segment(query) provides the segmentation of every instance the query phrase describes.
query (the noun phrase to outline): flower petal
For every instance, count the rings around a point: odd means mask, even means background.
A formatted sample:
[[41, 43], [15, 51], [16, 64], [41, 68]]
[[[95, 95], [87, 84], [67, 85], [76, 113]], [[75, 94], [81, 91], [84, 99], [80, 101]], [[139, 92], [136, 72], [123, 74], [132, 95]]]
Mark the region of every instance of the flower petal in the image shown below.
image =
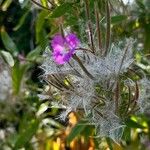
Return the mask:
[[74, 49], [75, 48], [79, 45], [79, 40], [75, 34], [71, 33], [69, 34], [65, 37], [65, 38], [69, 47]]
[[75, 34], [71, 33], [69, 34], [65, 37], [63, 37], [63, 36], [59, 34], [55, 35], [51, 43], [52, 48], [53, 50], [52, 54], [54, 61], [58, 64], [63, 64], [69, 61], [72, 56], [75, 52], [75, 48], [78, 46], [79, 42], [79, 40]]
[[51, 43], [52, 48], [54, 49], [59, 46], [62, 47], [64, 46], [64, 41], [65, 41], [63, 37], [61, 36], [63, 35], [58, 34], [56, 35], [55, 35]]

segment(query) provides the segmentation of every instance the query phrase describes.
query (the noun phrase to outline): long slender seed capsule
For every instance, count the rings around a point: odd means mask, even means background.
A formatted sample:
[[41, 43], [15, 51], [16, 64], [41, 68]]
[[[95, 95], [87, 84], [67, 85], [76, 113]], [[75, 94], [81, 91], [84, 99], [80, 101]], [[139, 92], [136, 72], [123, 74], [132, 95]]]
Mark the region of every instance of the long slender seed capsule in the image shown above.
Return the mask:
[[138, 98], [139, 98], [139, 88], [137, 82], [135, 82], [135, 93], [133, 101], [134, 102], [133, 107], [134, 108], [136, 106]]
[[82, 69], [86, 74], [86, 75], [92, 79], [94, 79], [94, 78], [88, 71], [83, 64], [79, 58], [80, 57], [78, 57], [75, 55], [73, 55], [73, 59], [75, 59], [78, 63]]
[[96, 108], [95, 110], [98, 114], [99, 115], [103, 118], [105, 118], [101, 112], [99, 112]]
[[137, 107], [137, 101], [139, 97], [139, 88], [137, 82], [135, 82], [135, 94], [133, 100], [132, 99], [133, 105], [131, 111], [130, 110], [129, 114], [135, 111], [136, 108], [137, 110], [136, 105]]
[[119, 107], [119, 103], [120, 91], [119, 82], [118, 80], [116, 84], [115, 97], [115, 109], [116, 115], [118, 113]]
[[102, 43], [101, 39], [102, 41], [101, 36], [101, 32], [100, 23], [99, 10], [97, 5], [98, 5], [96, 1], [94, 4], [95, 8], [95, 12], [96, 22], [97, 33], [98, 43], [98, 47], [100, 51], [100, 54], [102, 54]]
[[75, 71], [76, 75], [80, 76], [81, 78], [82, 76], [79, 72], [79, 71], [74, 68], [71, 64], [72, 63], [68, 62], [69, 66]]
[[89, 40], [91, 45], [91, 50], [92, 48], [93, 54], [95, 52], [94, 43], [93, 37], [92, 28], [90, 17], [89, 3], [88, 0], [85, 0], [85, 1], [86, 15], [88, 23], [89, 36]]
[[52, 75], [58, 84], [60, 84], [60, 86], [65, 87], [63, 88], [69, 89], [69, 88], [62, 80], [57, 77], [57, 75]]
[[131, 68], [128, 69], [129, 73], [134, 73], [134, 75], [138, 76], [141, 80], [142, 76], [143, 75], [138, 74], [138, 72], [137, 72]]
[[131, 89], [129, 85], [128, 87], [128, 103], [126, 109], [125, 114], [127, 114], [131, 103]]
[[55, 79], [55, 75], [52, 75], [50, 80], [51, 82], [52, 83], [60, 87], [61, 88], [63, 88], [63, 86], [59, 81]]
[[74, 88], [70, 81], [67, 79], [67, 77], [64, 78], [67, 82], [69, 85], [69, 86], [64, 83], [66, 82], [63, 81], [61, 76], [59, 75], [55, 75], [55, 78], [67, 89], [73, 90], [71, 89]]
[[106, 56], [110, 45], [111, 31], [111, 23], [110, 14], [110, 10], [108, 0], [106, 0], [106, 21], [107, 25], [106, 32], [106, 36], [105, 47], [105, 51], [104, 56]]
[[124, 52], [121, 62], [118, 72], [118, 74], [119, 74], [123, 64], [126, 56], [126, 54], [128, 50], [128, 45]]
[[74, 86], [67, 77], [65, 79], [69, 85], [73, 88], [74, 88]]
[[75, 50], [79, 50], [86, 51], [92, 53], [94, 53], [89, 49], [85, 49], [87, 48], [78, 47], [80, 48], [76, 48]]
[[139, 89], [137, 81], [136, 84], [136, 89], [135, 100], [137, 101], [139, 97]]
[[48, 83], [58, 89], [58, 90], [63, 91], [61, 88], [50, 81], [47, 81]]

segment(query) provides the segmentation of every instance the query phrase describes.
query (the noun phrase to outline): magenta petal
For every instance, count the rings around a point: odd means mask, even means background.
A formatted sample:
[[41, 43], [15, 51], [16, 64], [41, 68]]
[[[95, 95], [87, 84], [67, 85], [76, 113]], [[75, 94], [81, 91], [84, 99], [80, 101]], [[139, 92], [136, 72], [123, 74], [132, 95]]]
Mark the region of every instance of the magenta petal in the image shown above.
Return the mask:
[[65, 62], [69, 62], [69, 61], [71, 58], [73, 54], [73, 53], [70, 52], [64, 55], [64, 60]]
[[79, 40], [75, 34], [71, 33], [72, 34], [68, 34], [65, 38], [70, 48], [74, 48], [78, 46], [79, 42]]
[[75, 53], [75, 49], [78, 45], [79, 44], [79, 40], [75, 34], [71, 33], [69, 34], [65, 37], [63, 37], [63, 36], [59, 34], [55, 35], [53, 39], [52, 40], [51, 44], [53, 51], [52, 53], [54, 61], [58, 64], [63, 64], [69, 61], [74, 53]]
[[55, 35], [51, 43], [52, 48], [55, 49], [57, 47], [63, 47], [64, 45], [64, 39], [60, 34], [56, 34], [58, 35]]
[[61, 64], [60, 65], [65, 63], [64, 58], [64, 57], [60, 55], [56, 57], [54, 56], [53, 58], [57, 64]]

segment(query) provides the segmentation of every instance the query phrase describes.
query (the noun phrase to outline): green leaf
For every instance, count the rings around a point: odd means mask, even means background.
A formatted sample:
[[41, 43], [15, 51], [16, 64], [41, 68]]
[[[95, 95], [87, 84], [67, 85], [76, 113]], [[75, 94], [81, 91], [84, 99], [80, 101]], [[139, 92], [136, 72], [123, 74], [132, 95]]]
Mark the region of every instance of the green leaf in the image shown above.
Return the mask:
[[56, 18], [61, 16], [65, 14], [66, 12], [70, 11], [71, 7], [72, 9], [72, 4], [70, 3], [63, 3], [63, 4], [59, 6], [52, 12], [51, 16], [52, 18]]
[[125, 127], [123, 135], [123, 139], [126, 141], [130, 141], [131, 139], [131, 128], [127, 127]]
[[12, 54], [16, 55], [17, 51], [18, 53], [18, 48], [17, 47], [11, 38], [5, 30], [3, 26], [1, 29], [1, 38], [4, 45], [6, 49], [12, 53]]
[[139, 9], [145, 10], [145, 7], [142, 1], [140, 0], [136, 0], [137, 5], [141, 8]]
[[116, 16], [112, 16], [111, 19], [111, 23], [114, 24], [120, 23], [128, 18], [127, 17], [126, 15], [118, 15]]
[[113, 143], [111, 138], [107, 137], [106, 136], [106, 140], [110, 150], [113, 150]]
[[1, 5], [1, 9], [4, 11], [8, 11], [7, 10], [11, 4], [12, 2], [12, 0], [5, 0], [2, 6]]
[[48, 13], [48, 11], [43, 10], [43, 12], [42, 10], [38, 16], [37, 20], [36, 21], [36, 43], [42, 46], [43, 50], [47, 44], [48, 38], [47, 37], [47, 33], [45, 29], [45, 25], [44, 27], [45, 23], [45, 18], [47, 17]]
[[28, 60], [32, 61], [36, 61], [37, 57], [40, 56], [41, 50], [42, 52], [42, 48], [39, 46], [37, 47], [33, 50], [29, 52], [26, 58]]
[[145, 35], [144, 35], [145, 37], [144, 40], [145, 38], [144, 43], [144, 50], [145, 54], [148, 54], [150, 49], [150, 24], [146, 24], [144, 25]]
[[37, 19], [36, 20], [36, 32], [40, 32], [43, 28], [43, 27], [45, 20], [45, 19], [48, 14], [49, 13], [45, 10], [41, 11], [38, 15]]
[[127, 119], [125, 123], [128, 127], [133, 128], [139, 128], [144, 129], [145, 127], [134, 121], [130, 119], [128, 119], [128, 121]]
[[15, 31], [17, 31], [24, 23], [30, 11], [29, 10], [25, 12], [20, 19], [18, 23], [13, 29]]
[[86, 123], [88, 122], [86, 121], [81, 120], [81, 121], [78, 122], [71, 131], [67, 138], [67, 143], [70, 143], [73, 139], [79, 135], [80, 135], [81, 132], [87, 127]]
[[32, 120], [29, 126], [25, 127], [24, 126], [24, 131], [19, 134], [17, 139], [15, 143], [15, 149], [21, 148], [30, 141], [33, 136], [36, 132], [38, 128], [39, 124], [39, 121], [37, 120]]
[[12, 56], [9, 52], [5, 51], [0, 51], [2, 55], [6, 61], [8, 63], [10, 67], [13, 67], [14, 65], [14, 60]]
[[87, 126], [86, 126], [82, 132], [82, 134], [84, 137], [87, 142], [89, 138], [89, 137], [94, 135], [95, 127], [93, 125], [89, 125]]
[[46, 7], [48, 7], [48, 1], [46, 0], [40, 0], [41, 4]]
[[11, 84], [13, 84], [13, 88], [14, 94], [18, 94], [20, 90], [22, 82], [23, 77], [27, 66], [25, 65], [19, 65], [17, 62], [12, 69], [12, 79], [13, 83]]

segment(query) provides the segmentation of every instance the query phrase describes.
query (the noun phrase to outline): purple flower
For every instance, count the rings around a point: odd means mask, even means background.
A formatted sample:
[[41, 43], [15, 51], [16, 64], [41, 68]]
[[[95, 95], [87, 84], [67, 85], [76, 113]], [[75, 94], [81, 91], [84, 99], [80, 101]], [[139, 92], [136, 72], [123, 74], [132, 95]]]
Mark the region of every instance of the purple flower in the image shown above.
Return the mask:
[[64, 38], [63, 36], [59, 34], [55, 35], [53, 39], [52, 40], [51, 45], [53, 50], [52, 54], [54, 61], [58, 64], [63, 64], [69, 61], [75, 52], [75, 50], [79, 44], [79, 40], [75, 34], [71, 33], [66, 36]]

